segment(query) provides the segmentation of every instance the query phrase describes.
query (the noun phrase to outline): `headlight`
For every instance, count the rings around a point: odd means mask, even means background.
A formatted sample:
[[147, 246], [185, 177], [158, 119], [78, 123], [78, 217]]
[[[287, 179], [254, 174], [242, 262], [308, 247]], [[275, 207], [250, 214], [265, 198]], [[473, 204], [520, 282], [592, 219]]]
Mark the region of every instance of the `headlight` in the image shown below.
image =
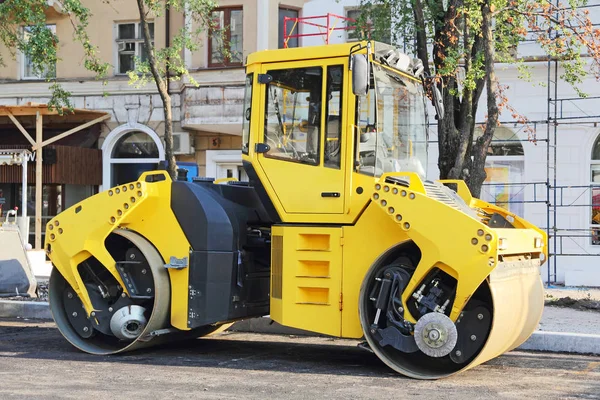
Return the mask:
[[536, 237], [534, 240], [534, 246], [535, 248], [539, 248], [543, 247], [542, 237]]
[[508, 240], [505, 238], [499, 238], [498, 241], [498, 249], [501, 250], [506, 250], [508, 247]]

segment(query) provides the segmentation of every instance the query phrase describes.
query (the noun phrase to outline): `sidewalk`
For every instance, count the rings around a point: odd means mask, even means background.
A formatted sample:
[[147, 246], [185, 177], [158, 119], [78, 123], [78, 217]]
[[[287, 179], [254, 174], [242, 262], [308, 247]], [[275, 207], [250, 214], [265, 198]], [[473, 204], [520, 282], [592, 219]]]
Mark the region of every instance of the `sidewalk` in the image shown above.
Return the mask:
[[[546, 305], [537, 331], [519, 349], [526, 350], [588, 354], [600, 355], [600, 309], [592, 310], [574, 309], [585, 308], [577, 303], [568, 307], [561, 307]], [[0, 317], [31, 319], [52, 319], [48, 303], [37, 301], [0, 300]], [[266, 317], [237, 322], [230, 327], [230, 331], [278, 334], [291, 335], [315, 335], [312, 333], [282, 326]], [[584, 300], [583, 306], [600, 300], [600, 289], [559, 288], [551, 287], [546, 290], [547, 302], [555, 302], [559, 304], [571, 304], [570, 299]]]

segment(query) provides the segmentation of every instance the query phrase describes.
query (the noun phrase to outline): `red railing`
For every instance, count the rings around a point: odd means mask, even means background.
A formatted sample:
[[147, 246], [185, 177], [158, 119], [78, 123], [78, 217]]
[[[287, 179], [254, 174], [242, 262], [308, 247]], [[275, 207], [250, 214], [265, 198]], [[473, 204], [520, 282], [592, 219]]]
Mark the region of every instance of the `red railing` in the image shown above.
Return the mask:
[[[291, 18], [293, 17], [284, 17], [284, 48], [288, 48], [288, 41], [292, 38], [296, 38], [314, 36], [324, 36], [324, 40], [325, 44], [329, 44], [329, 40], [330, 36], [334, 31], [354, 29], [354, 26], [349, 26], [348, 22], [355, 23], [357, 22], [353, 19], [330, 13], [325, 14], [327, 15]], [[319, 32], [309, 33], [301, 33], [299, 27], [303, 25], [310, 26], [318, 28]], [[294, 23], [288, 34], [288, 23]], [[339, 22], [344, 22], [344, 26], [338, 26]], [[293, 33], [297, 29], [297, 33]]]

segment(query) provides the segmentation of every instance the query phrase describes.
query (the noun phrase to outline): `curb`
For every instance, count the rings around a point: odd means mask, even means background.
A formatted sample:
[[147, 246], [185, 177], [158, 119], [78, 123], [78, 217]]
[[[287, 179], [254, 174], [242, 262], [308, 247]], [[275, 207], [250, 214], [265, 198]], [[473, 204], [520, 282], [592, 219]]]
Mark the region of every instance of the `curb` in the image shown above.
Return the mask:
[[600, 335], [577, 333], [538, 331], [537, 331], [532, 334], [530, 338], [517, 349], [522, 350], [528, 350], [568, 353], [591, 354], [600, 355]]
[[48, 302], [25, 301], [11, 300], [0, 300], [0, 317], [9, 318], [36, 319], [51, 320], [52, 316]]
[[[600, 335], [559, 332], [535, 331], [527, 341], [516, 349], [520, 350], [600, 355]], [[268, 317], [261, 317], [235, 322], [227, 331], [252, 333], [303, 336], [327, 336], [304, 330], [283, 326], [273, 321]], [[52, 316], [47, 302], [0, 300], [0, 318], [12, 318], [31, 319], [52, 320]]]

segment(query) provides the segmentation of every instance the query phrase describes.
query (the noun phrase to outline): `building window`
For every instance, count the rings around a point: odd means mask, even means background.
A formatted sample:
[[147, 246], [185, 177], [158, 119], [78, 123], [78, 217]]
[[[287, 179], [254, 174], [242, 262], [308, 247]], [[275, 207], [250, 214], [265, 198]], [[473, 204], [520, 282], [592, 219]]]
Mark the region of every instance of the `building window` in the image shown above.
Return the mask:
[[[299, 25], [293, 21], [288, 20], [286, 25], [284, 22], [284, 17], [293, 18], [298, 18], [299, 14], [298, 10], [285, 8], [279, 8], [279, 48], [285, 48], [285, 36], [291, 34], [295, 35], [299, 34]], [[293, 37], [288, 39], [287, 44], [287, 48], [293, 48], [298, 47], [298, 37]]]
[[595, 142], [592, 150], [590, 178], [591, 180], [591, 216], [590, 225], [592, 235], [591, 242], [592, 245], [600, 245], [600, 135]]
[[[27, 54], [22, 53], [21, 64], [22, 66], [21, 71], [21, 75], [22, 79], [34, 79], [55, 78], [56, 76], [56, 65], [50, 68], [45, 69], [42, 74], [35, 74], [34, 67], [31, 59]], [[29, 40], [31, 29], [31, 27], [23, 27], [23, 36], [25, 41]], [[56, 32], [56, 25], [47, 25], [45, 26], [55, 34]]]
[[111, 171], [110, 169], [111, 178], [110, 187], [137, 180], [143, 172], [155, 169], [157, 165], [161, 160], [159, 148], [153, 138], [143, 131], [129, 131], [117, 140], [110, 154]]
[[159, 162], [164, 161], [165, 153], [161, 138], [152, 130], [145, 125], [134, 123], [130, 123], [119, 126], [109, 133], [102, 144], [103, 172], [103, 181], [101, 191], [120, 184], [137, 180], [142, 172], [156, 169]]
[[[346, 38], [347, 42], [353, 42], [368, 39], [376, 40], [385, 43], [391, 43], [391, 14], [382, 6], [373, 6], [370, 11], [371, 15], [367, 18], [366, 25], [364, 28], [355, 27], [356, 22], [350, 21], [346, 22], [347, 26], [352, 26], [352, 28], [346, 30]], [[357, 22], [360, 18], [361, 10], [358, 8], [349, 8], [345, 10], [345, 17]], [[373, 23], [373, 15], [378, 19], [383, 17], [384, 23], [377, 26]]]
[[[117, 74], [125, 74], [129, 71], [135, 70], [136, 64], [136, 57], [142, 61], [148, 61], [148, 53], [144, 42], [142, 23], [130, 22], [132, 23], [120, 23], [116, 25], [117, 33], [117, 37], [116, 41], [117, 45]], [[154, 23], [148, 23], [152, 42], [154, 45]]]
[[222, 30], [222, 34], [211, 34], [211, 39], [209, 42], [209, 66], [242, 66], [243, 58], [243, 15], [242, 8], [223, 8], [212, 11], [212, 17], [214, 25], [213, 29], [218, 30]]

